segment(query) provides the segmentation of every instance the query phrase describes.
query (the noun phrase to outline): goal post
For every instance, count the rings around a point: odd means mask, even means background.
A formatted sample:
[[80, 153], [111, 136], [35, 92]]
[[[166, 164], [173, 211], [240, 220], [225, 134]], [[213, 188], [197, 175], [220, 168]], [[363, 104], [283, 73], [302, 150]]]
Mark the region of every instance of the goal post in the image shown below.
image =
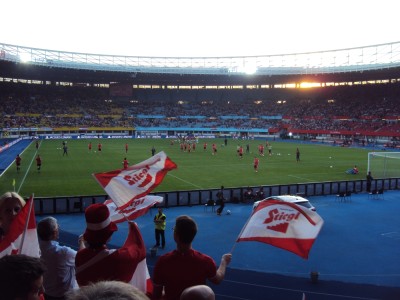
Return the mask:
[[368, 152], [368, 172], [371, 171], [372, 176], [376, 178], [383, 178], [400, 177], [400, 152]]

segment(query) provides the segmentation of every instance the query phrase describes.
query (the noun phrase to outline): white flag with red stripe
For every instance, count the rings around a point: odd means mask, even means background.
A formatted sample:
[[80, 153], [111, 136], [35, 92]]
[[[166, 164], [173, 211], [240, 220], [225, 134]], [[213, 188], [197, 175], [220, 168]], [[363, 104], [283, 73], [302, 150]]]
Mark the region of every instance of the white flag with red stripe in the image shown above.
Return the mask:
[[322, 227], [323, 223], [323, 219], [315, 212], [301, 206], [291, 203], [273, 200], [261, 201], [253, 213], [237, 239], [237, 242], [246, 241], [256, 241], [273, 245], [274, 246], [294, 253], [306, 259], [307, 259], [312, 246]]
[[34, 257], [40, 257], [40, 251], [36, 227], [35, 215], [33, 201], [33, 195], [31, 197], [26, 203], [26, 204], [16, 216], [12, 222], [10, 226], [10, 230], [3, 238], [0, 243], [0, 258], [6, 255], [15, 254], [23, 254]]
[[136, 223], [130, 223], [132, 236], [129, 236], [130, 238], [126, 240], [125, 245], [130, 245], [138, 248], [138, 252], [143, 253], [144, 255], [142, 260], [138, 264], [131, 278], [130, 283], [142, 291], [149, 295], [151, 295], [153, 291], [153, 286], [148, 269], [147, 265], [146, 256], [146, 251], [145, 244], [142, 237], [141, 233]]
[[120, 210], [116, 205], [111, 199], [106, 200], [104, 203], [108, 208], [110, 212], [110, 218], [112, 222], [118, 223], [123, 222], [127, 220], [133, 220], [147, 213], [155, 204], [159, 204], [163, 202], [163, 197], [159, 196], [153, 196], [147, 195], [147, 196], [132, 201], [130, 205], [125, 208]]
[[138, 164], [131, 166], [126, 169], [120, 169], [108, 172], [92, 174], [114, 202], [119, 209], [123, 209], [127, 207], [136, 199], [144, 197], [160, 184], [168, 171], [175, 169], [178, 166], [163, 152], [161, 152]]

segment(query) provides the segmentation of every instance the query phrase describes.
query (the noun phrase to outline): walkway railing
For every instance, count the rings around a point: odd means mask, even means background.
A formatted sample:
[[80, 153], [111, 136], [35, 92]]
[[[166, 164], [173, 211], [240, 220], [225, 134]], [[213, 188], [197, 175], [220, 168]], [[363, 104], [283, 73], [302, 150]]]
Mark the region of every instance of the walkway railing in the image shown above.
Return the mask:
[[[295, 194], [307, 197], [329, 195], [334, 195], [343, 192], [360, 193], [366, 191], [366, 180], [357, 179], [355, 180], [305, 183], [262, 186], [266, 197], [277, 195], [289, 194], [293, 195]], [[108, 199], [108, 195], [94, 195], [90, 196], [75, 196], [53, 197], [39, 197], [35, 199], [35, 211], [37, 215], [48, 214], [82, 213], [90, 205], [94, 203], [101, 203]], [[155, 195], [162, 196], [164, 199], [163, 207], [169, 207], [203, 205], [210, 199], [217, 200], [216, 194], [220, 189], [209, 189], [207, 190], [174, 191], [153, 193]], [[225, 188], [224, 195], [227, 203], [233, 203], [246, 202], [244, 198], [244, 194], [248, 187], [239, 187], [237, 188]], [[400, 178], [386, 178], [384, 179], [377, 179], [373, 181], [371, 189], [395, 190], [400, 188]], [[261, 187], [257, 186], [252, 188], [254, 192]]]

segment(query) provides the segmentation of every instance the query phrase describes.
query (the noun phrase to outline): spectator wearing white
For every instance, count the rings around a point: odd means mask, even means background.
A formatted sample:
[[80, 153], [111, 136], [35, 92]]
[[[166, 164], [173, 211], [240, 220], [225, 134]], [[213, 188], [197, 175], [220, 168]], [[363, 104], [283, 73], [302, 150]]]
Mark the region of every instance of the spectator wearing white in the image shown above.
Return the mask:
[[[37, 229], [39, 240], [39, 244], [41, 252], [41, 258], [45, 265], [47, 270], [44, 274], [44, 284], [46, 300], [50, 300], [65, 299], [65, 295], [69, 290], [78, 288], [75, 275], [75, 259], [77, 251], [69, 247], [60, 245], [57, 241], [59, 237], [59, 225], [56, 219], [52, 217], [46, 217], [37, 224]], [[84, 248], [84, 243], [81, 237], [78, 242], [80, 250]]]

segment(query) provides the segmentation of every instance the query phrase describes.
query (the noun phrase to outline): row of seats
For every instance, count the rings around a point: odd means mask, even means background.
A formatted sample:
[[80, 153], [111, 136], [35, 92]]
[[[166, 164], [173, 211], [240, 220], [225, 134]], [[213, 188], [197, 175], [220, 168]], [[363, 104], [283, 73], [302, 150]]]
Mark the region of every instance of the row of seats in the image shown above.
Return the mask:
[[[384, 199], [384, 189], [382, 188], [380, 189], [375, 189], [368, 193], [368, 198], [377, 199]], [[351, 201], [351, 199], [352, 193], [349, 191], [345, 191], [347, 192], [340, 192], [336, 195], [336, 199], [337, 201], [342, 202]]]

